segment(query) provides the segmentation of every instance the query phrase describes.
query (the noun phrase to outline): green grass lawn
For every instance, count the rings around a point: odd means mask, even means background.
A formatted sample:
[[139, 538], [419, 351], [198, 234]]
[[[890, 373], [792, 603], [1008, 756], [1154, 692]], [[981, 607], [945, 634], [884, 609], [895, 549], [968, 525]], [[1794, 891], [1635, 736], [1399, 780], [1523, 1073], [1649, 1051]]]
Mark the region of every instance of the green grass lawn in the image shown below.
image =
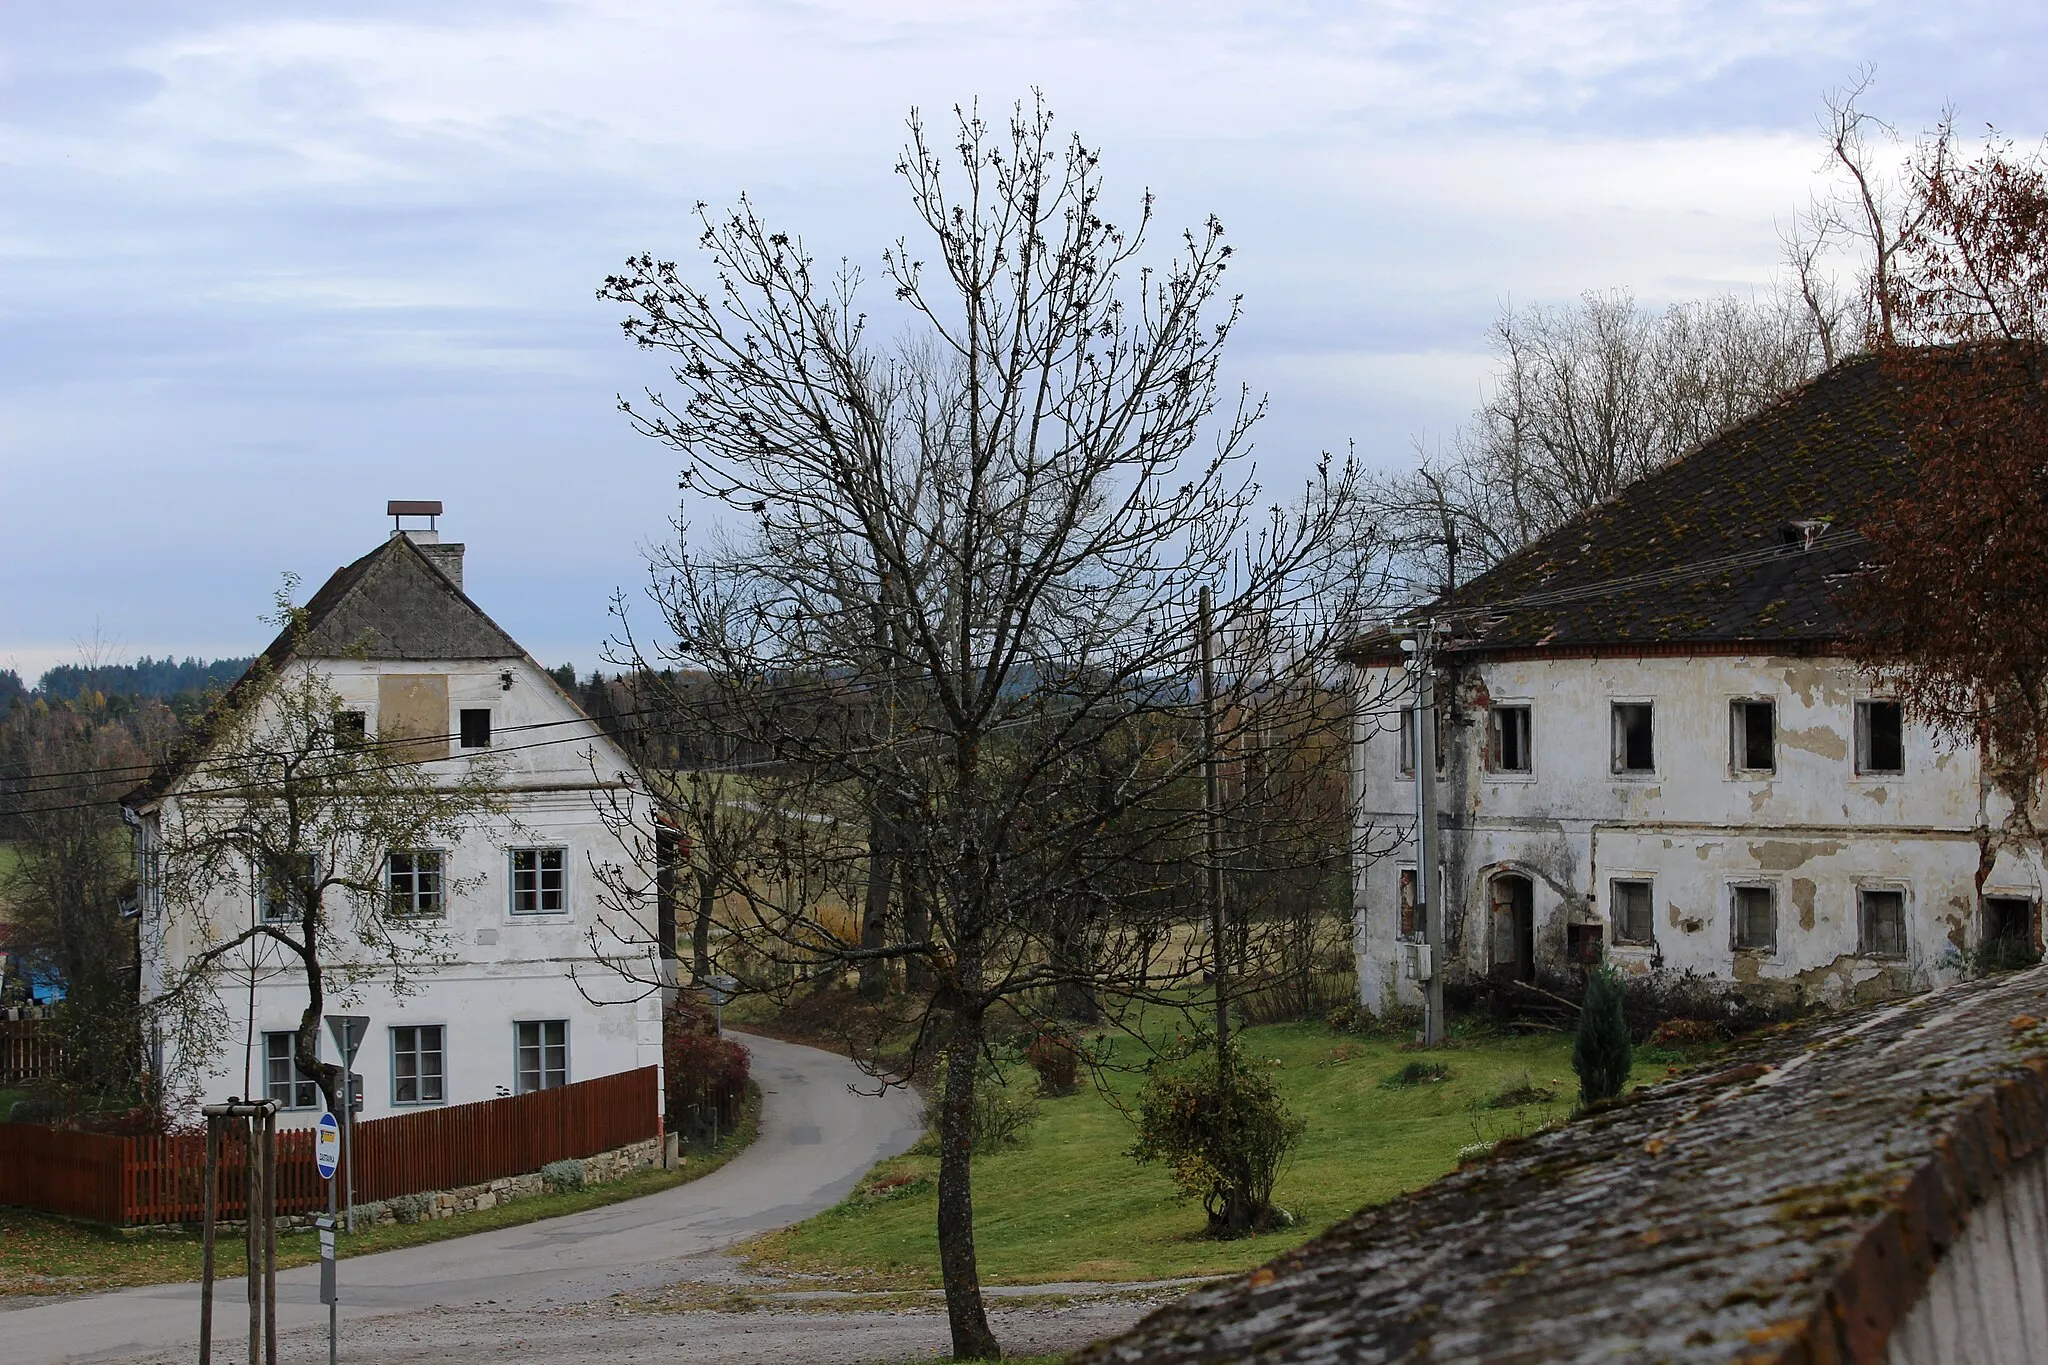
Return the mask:
[[[1309, 1127], [1274, 1196], [1298, 1220], [1292, 1228], [1229, 1243], [1208, 1239], [1200, 1205], [1178, 1202], [1165, 1170], [1139, 1165], [1123, 1153], [1133, 1143], [1133, 1125], [1098, 1091], [1041, 1102], [1040, 1116], [1024, 1146], [985, 1154], [975, 1164], [975, 1230], [981, 1273], [987, 1282], [1040, 1283], [1069, 1279], [1140, 1280], [1246, 1269], [1306, 1239], [1359, 1208], [1422, 1186], [1455, 1167], [1462, 1148], [1529, 1131], [1569, 1116], [1576, 1093], [1568, 1036], [1467, 1036], [1445, 1050], [1418, 1054], [1392, 1039], [1338, 1035], [1318, 1023], [1251, 1028], [1242, 1035], [1247, 1056], [1270, 1067], [1287, 1102]], [[909, 1286], [936, 1285], [935, 1157], [917, 1153], [880, 1164], [850, 1199], [820, 1216], [751, 1244], [757, 1259], [807, 1272], [844, 1275]], [[1387, 1079], [1418, 1059], [1448, 1064], [1449, 1079], [1391, 1086]], [[1632, 1079], [1637, 1085], [1664, 1077], [1667, 1063], [1639, 1053]], [[1144, 1078], [1127, 1072], [1106, 1077], [1114, 1092], [1133, 1101]], [[1503, 1094], [1531, 1088], [1554, 1092], [1548, 1102], [1500, 1103]], [[876, 1185], [908, 1175], [913, 1180], [891, 1196], [877, 1195]], [[1019, 1066], [1012, 1083], [1029, 1084], [1032, 1073]]]
[[[202, 1245], [196, 1231], [125, 1232], [26, 1209], [0, 1206], [0, 1295], [90, 1292], [145, 1284], [196, 1281], [202, 1272]], [[714, 1171], [745, 1149], [757, 1131], [758, 1097], [751, 1101], [741, 1130], [710, 1152], [691, 1152], [681, 1169], [645, 1171], [577, 1191], [542, 1195], [481, 1211], [410, 1225], [387, 1224], [338, 1237], [338, 1255], [343, 1258], [430, 1243], [591, 1209], [666, 1190]], [[282, 1269], [318, 1260], [317, 1234], [312, 1231], [279, 1232], [278, 1265]], [[239, 1228], [227, 1234], [217, 1253], [217, 1274], [239, 1275], [243, 1254]]]

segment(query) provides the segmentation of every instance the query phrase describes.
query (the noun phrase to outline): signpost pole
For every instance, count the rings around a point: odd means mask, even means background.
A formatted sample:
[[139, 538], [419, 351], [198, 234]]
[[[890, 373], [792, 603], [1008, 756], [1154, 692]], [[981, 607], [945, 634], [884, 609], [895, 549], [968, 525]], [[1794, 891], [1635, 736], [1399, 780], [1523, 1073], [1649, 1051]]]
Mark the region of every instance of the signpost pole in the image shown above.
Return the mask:
[[354, 1233], [353, 1142], [353, 1117], [358, 1100], [353, 1061], [366, 1034], [367, 1018], [363, 1016], [328, 1015], [327, 1023], [341, 1057], [343, 1077], [342, 1123], [343, 1127], [343, 1164], [345, 1172], [346, 1197], [344, 1225], [347, 1232]]
[[316, 1130], [316, 1168], [327, 1185], [327, 1214], [318, 1223], [321, 1259], [320, 1299], [329, 1307], [329, 1365], [336, 1365], [338, 1350], [338, 1296], [335, 1235], [337, 1193], [335, 1177], [339, 1154], [339, 1128], [334, 1115], [330, 1112], [322, 1115]]

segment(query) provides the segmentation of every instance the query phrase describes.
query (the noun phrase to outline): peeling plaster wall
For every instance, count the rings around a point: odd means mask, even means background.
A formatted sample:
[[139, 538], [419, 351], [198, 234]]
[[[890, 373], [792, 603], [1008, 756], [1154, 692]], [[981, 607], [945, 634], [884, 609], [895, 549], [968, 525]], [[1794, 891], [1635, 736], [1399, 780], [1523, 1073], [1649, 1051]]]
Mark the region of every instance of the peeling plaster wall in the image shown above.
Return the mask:
[[[1601, 924], [1614, 960], [1627, 971], [1687, 970], [1736, 982], [1759, 999], [1847, 1001], [1924, 989], [1957, 976], [1960, 954], [1978, 942], [1977, 830], [2004, 810], [1981, 790], [1976, 754], [1942, 749], [1928, 731], [1907, 724], [1903, 775], [1858, 776], [1853, 763], [1855, 701], [1879, 694], [1847, 660], [1724, 655], [1683, 658], [1536, 659], [1465, 664], [1449, 671], [1438, 693], [1454, 698], [1441, 726], [1446, 758], [1438, 781], [1451, 970], [1485, 974], [1496, 953], [1487, 883], [1499, 872], [1517, 872], [1533, 884], [1538, 969], [1563, 967], [1569, 923]], [[1353, 749], [1361, 828], [1405, 837], [1401, 851], [1366, 863], [1357, 875], [1355, 910], [1361, 1001], [1372, 1009], [1420, 1000], [1413, 983], [1399, 979], [1398, 871], [1413, 866], [1414, 780], [1398, 772], [1398, 728], [1387, 714], [1364, 714]], [[1907, 894], [1907, 952], [1903, 958], [1859, 957], [1858, 890], [1896, 888]], [[1748, 698], [1776, 702], [1776, 772], [1757, 776], [1733, 769], [1730, 703]], [[1611, 771], [1611, 706], [1618, 701], [1653, 703], [1656, 768], [1645, 775]], [[1530, 707], [1532, 772], [1496, 774], [1485, 769], [1488, 706]], [[1732, 941], [1732, 886], [1737, 883], [1775, 888], [1778, 919], [1775, 951], [1737, 951]], [[1616, 877], [1653, 882], [1656, 941], [1642, 946], [1613, 942], [1608, 885]], [[1983, 891], [2040, 899], [2043, 876], [2038, 857], [2001, 851]], [[1359, 694], [1386, 710], [1398, 669], [1359, 669]]]

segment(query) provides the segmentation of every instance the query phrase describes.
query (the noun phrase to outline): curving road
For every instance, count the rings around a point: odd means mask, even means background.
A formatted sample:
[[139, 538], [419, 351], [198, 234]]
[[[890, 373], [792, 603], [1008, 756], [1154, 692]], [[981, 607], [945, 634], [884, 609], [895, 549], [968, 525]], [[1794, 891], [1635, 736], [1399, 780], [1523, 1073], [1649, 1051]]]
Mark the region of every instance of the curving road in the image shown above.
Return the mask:
[[[506, 1312], [568, 1307], [672, 1283], [687, 1261], [751, 1235], [798, 1221], [843, 1199], [874, 1161], [908, 1148], [919, 1135], [921, 1122], [915, 1098], [898, 1090], [878, 1098], [855, 1093], [852, 1086], [870, 1084], [850, 1061], [815, 1049], [737, 1034], [753, 1053], [753, 1073], [765, 1095], [759, 1136], [748, 1151], [709, 1176], [658, 1194], [580, 1213], [433, 1244], [344, 1260], [339, 1267], [344, 1355], [351, 1337], [350, 1325], [374, 1317], [429, 1349], [447, 1310], [502, 1307]], [[125, 1360], [164, 1354], [197, 1358], [198, 1286], [185, 1283], [82, 1297], [0, 1313], [0, 1353], [10, 1365]], [[318, 1302], [318, 1267], [279, 1272], [279, 1336], [325, 1327], [326, 1308]], [[246, 1359], [243, 1282], [234, 1279], [216, 1286], [216, 1360]]]

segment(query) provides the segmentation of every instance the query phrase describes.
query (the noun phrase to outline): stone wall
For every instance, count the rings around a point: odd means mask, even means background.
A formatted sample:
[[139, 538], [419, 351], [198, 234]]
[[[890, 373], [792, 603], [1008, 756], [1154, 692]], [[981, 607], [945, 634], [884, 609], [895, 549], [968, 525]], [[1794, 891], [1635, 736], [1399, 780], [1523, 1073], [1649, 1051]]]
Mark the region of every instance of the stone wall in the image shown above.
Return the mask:
[[[411, 1195], [356, 1206], [356, 1222], [358, 1229], [393, 1222], [417, 1222], [475, 1212], [552, 1192], [542, 1172], [533, 1172], [449, 1190]], [[580, 1160], [585, 1186], [616, 1180], [636, 1172], [669, 1164], [664, 1160], [666, 1140], [658, 1137]]]

